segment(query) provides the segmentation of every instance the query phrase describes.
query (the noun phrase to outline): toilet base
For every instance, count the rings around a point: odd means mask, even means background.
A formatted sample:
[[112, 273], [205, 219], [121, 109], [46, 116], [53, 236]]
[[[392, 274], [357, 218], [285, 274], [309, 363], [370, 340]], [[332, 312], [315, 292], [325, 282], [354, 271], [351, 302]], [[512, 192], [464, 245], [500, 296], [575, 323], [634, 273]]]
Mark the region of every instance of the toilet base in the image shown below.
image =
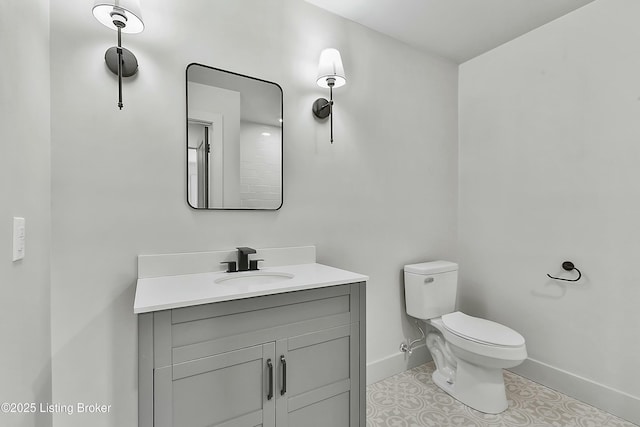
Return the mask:
[[462, 403], [474, 409], [484, 413], [493, 414], [497, 414], [502, 412], [508, 408], [502, 369], [496, 369], [477, 366], [469, 363], [463, 360], [458, 360], [455, 379], [453, 383], [447, 380], [444, 375], [437, 370], [433, 373], [432, 378], [435, 384], [440, 388]]

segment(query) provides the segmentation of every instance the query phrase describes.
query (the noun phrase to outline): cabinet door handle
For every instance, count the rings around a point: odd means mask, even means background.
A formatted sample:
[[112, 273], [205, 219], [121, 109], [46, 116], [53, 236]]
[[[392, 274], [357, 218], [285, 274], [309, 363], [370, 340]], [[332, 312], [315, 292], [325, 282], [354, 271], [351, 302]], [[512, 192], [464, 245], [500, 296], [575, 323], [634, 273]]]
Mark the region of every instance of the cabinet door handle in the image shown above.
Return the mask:
[[271, 400], [273, 397], [273, 365], [271, 359], [267, 359], [267, 366], [269, 370], [269, 387], [268, 385], [269, 391], [267, 396], [267, 400]]
[[282, 367], [282, 387], [280, 392], [283, 396], [286, 392], [286, 370], [287, 366], [285, 356], [281, 355], [280, 359]]

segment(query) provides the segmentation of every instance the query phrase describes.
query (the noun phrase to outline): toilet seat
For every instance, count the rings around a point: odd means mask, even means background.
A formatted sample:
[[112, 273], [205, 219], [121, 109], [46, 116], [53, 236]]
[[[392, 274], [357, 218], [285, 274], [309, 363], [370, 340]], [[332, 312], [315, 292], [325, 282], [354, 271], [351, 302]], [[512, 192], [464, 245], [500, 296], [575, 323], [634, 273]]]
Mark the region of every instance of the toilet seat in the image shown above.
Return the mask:
[[441, 317], [443, 325], [447, 331], [463, 339], [473, 341], [477, 343], [489, 346], [512, 348], [520, 347], [524, 346], [525, 342], [524, 338], [517, 332], [501, 324], [491, 321], [467, 315], [459, 311], [447, 314]]

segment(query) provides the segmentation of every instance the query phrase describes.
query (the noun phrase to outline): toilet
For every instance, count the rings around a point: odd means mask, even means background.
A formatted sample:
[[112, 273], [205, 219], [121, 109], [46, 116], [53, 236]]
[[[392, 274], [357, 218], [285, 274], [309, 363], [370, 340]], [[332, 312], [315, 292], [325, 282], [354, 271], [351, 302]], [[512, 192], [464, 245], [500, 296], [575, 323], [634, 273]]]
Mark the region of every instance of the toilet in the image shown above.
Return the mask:
[[517, 332], [499, 323], [471, 316], [455, 310], [457, 287], [458, 267], [456, 263], [445, 261], [435, 261], [408, 265], [404, 266], [405, 297], [407, 314], [413, 317], [424, 321], [432, 327], [426, 336], [426, 344], [435, 362], [436, 369], [432, 377], [436, 385], [456, 399], [468, 406], [484, 413], [495, 414], [502, 412], [508, 408], [502, 369], [518, 366], [526, 359], [527, 353], [524, 338]]

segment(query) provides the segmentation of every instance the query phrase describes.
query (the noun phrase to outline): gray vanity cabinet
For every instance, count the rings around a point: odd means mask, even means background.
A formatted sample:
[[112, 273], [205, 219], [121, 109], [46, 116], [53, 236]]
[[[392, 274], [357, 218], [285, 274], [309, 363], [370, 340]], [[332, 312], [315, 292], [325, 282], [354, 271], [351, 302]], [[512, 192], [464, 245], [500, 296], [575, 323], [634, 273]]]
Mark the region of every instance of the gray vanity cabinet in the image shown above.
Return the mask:
[[[365, 416], [358, 411], [360, 391], [364, 392], [364, 387], [359, 388], [359, 357], [349, 357], [359, 354], [359, 324], [355, 323], [290, 338], [278, 342], [276, 346], [276, 355], [286, 360], [287, 367], [286, 380], [286, 391], [276, 402], [277, 419], [287, 422], [281, 425], [291, 427], [340, 427], [359, 426], [359, 418]], [[351, 406], [352, 401], [358, 405]]]
[[350, 284], [146, 313], [139, 316], [139, 427], [328, 427], [365, 427], [365, 283]]
[[264, 375], [263, 371], [266, 361], [274, 359], [274, 345], [272, 343], [237, 350], [193, 361], [157, 369], [154, 376], [154, 418], [156, 427], [182, 426], [271, 427], [275, 426], [274, 406], [263, 398], [263, 392], [266, 388], [263, 379]]

